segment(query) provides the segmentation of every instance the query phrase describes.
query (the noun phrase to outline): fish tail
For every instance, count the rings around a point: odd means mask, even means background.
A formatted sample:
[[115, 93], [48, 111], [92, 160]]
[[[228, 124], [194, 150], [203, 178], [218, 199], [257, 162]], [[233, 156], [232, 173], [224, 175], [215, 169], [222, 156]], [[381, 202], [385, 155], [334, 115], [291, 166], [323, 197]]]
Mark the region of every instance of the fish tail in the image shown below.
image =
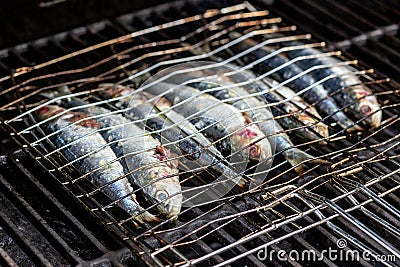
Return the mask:
[[241, 178], [240, 179], [237, 184], [241, 189], [245, 190], [246, 188], [246, 181], [243, 177]]
[[218, 164], [214, 164], [213, 163], [212, 168], [222, 174], [227, 178], [229, 182], [232, 182], [239, 186], [241, 189], [245, 189], [246, 187], [246, 179], [235, 171], [231, 169], [227, 166], [221, 162], [216, 163]]
[[299, 174], [303, 173], [305, 169], [305, 163], [318, 164], [329, 164], [330, 162], [319, 158], [315, 158], [315, 157], [297, 148], [291, 148], [283, 153], [283, 154], [290, 164], [294, 167], [295, 167], [295, 171]]
[[149, 222], [159, 222], [160, 220], [159, 218], [147, 211], [137, 202], [135, 194], [131, 196], [133, 197], [129, 198], [124, 197], [119, 204], [119, 206], [123, 208], [126, 211], [133, 217], [133, 221], [134, 221], [136, 225], [138, 221], [140, 223]]
[[159, 218], [147, 211], [144, 211], [144, 212], [138, 215], [136, 213], [134, 214], [130, 214], [136, 216], [134, 219], [135, 220], [142, 223], [145, 222], [160, 222], [161, 220]]
[[351, 120], [342, 112], [338, 112], [334, 114], [333, 113], [332, 117], [340, 126], [348, 132], [358, 131], [362, 131], [363, 129], [362, 127], [356, 124]]
[[345, 115], [338, 107], [333, 99], [329, 98], [322, 101], [319, 105], [320, 109], [324, 111], [327, 115], [332, 114], [332, 119], [334, 119], [339, 125], [340, 126], [348, 132], [357, 131], [362, 131], [363, 129], [362, 127], [356, 124]]

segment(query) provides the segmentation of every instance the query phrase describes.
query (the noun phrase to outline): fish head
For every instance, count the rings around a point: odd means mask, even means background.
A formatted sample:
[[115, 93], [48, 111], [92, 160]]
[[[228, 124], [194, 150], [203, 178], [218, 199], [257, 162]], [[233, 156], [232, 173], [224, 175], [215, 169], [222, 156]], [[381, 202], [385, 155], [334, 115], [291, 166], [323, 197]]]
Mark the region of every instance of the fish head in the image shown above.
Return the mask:
[[233, 151], [238, 151], [243, 150], [243, 147], [248, 147], [248, 157], [253, 160], [262, 161], [268, 158], [271, 158], [271, 147], [268, 141], [265, 136], [257, 127], [248, 126], [247, 127], [237, 132], [230, 137], [230, 141], [231, 145]]
[[265, 139], [259, 140], [253, 144], [249, 147], [249, 152], [250, 158], [254, 160], [258, 160], [258, 162], [268, 163], [272, 163], [273, 156], [272, 153], [272, 148], [267, 138], [263, 138]]
[[155, 185], [156, 191], [155, 189], [154, 196], [155, 200], [160, 203], [157, 207], [161, 213], [165, 214], [167, 217], [171, 217], [175, 216], [180, 212], [182, 203], [182, 194], [180, 184], [175, 182], [169, 182], [167, 179], [166, 181], [158, 182]]
[[180, 212], [183, 198], [180, 184], [178, 178], [177, 174], [171, 177], [171, 172], [164, 168], [155, 172], [158, 174], [156, 180], [151, 185], [147, 187], [148, 192], [147, 193], [156, 201], [159, 212], [169, 218], [176, 216]]
[[310, 116], [305, 112], [299, 112], [295, 115], [294, 115], [297, 119], [303, 123], [304, 125], [309, 126], [313, 125], [316, 121]]
[[36, 110], [35, 113], [41, 120], [45, 120], [50, 118], [54, 116], [56, 114], [61, 112], [65, 110], [65, 109], [59, 106], [55, 105], [46, 105]]
[[361, 117], [356, 119], [363, 119], [363, 122], [368, 125], [372, 128], [376, 128], [380, 125], [382, 117], [382, 113], [378, 102], [376, 97], [372, 93], [369, 89], [364, 86], [360, 86], [355, 89], [357, 96], [358, 100], [358, 108], [357, 108], [359, 112]]
[[329, 130], [328, 126], [325, 123], [319, 122], [317, 123], [313, 126], [314, 131], [315, 131], [320, 135], [325, 138], [328, 138], [329, 136]]
[[305, 112], [301, 112], [297, 115], [297, 119], [303, 123], [304, 125], [309, 126], [316, 132], [323, 137], [325, 137], [325, 138], [329, 136], [329, 130], [327, 125], [322, 122], [318, 122], [318, 120], [309, 115]]

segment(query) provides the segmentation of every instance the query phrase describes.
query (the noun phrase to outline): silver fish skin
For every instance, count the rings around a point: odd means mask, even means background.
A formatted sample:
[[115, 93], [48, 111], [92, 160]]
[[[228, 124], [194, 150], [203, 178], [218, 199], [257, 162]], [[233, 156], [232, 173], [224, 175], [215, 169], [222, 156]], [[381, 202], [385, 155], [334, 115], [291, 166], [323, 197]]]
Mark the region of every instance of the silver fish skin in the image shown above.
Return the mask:
[[[299, 92], [308, 87], [313, 86], [307, 92], [302, 93], [302, 97], [309, 103], [317, 103], [316, 106], [321, 113], [331, 116], [342, 128], [349, 132], [363, 129], [362, 127], [356, 124], [351, 120], [346, 115], [337, 104], [333, 98], [329, 97], [328, 91], [321, 84], [315, 84], [316, 82], [310, 75], [302, 75], [297, 78], [289, 82], [288, 86], [296, 92]], [[288, 65], [283, 68], [280, 67], [288, 62], [286, 58], [279, 54], [271, 57], [253, 67], [256, 72], [261, 73], [275, 69], [278, 69], [273, 73], [273, 78], [278, 81], [282, 82], [301, 74], [304, 71], [295, 64]], [[275, 51], [271, 48], [264, 46], [246, 54], [243, 58], [245, 62], [253, 62]], [[250, 48], [258, 44], [255, 40], [247, 39], [231, 47], [232, 51], [237, 52], [241, 52]], [[231, 38], [235, 39], [243, 36], [235, 31], [230, 33]]]
[[[78, 170], [84, 174], [96, 170], [89, 176], [94, 184], [99, 187], [108, 184], [103, 191], [107, 195], [114, 201], [119, 200], [118, 205], [130, 214], [136, 217], [134, 219], [140, 222], [146, 221], [150, 222], [159, 220], [156, 217], [143, 209], [136, 200], [133, 190], [126, 178], [121, 178], [124, 174], [123, 166], [117, 161], [117, 157], [113, 151], [101, 135], [95, 131], [99, 127], [97, 121], [88, 118], [84, 113], [68, 111], [59, 116], [55, 115], [66, 110], [64, 108], [54, 105], [48, 105], [36, 111], [36, 115], [42, 120], [55, 117], [46, 123], [46, 130], [50, 133], [58, 131], [55, 138], [55, 145], [60, 148], [66, 145], [71, 144], [61, 151], [68, 161], [72, 161], [78, 158], [82, 157], [82, 159], [77, 161], [73, 164]], [[76, 124], [72, 123], [83, 119], [88, 119]]]
[[[175, 217], [180, 212], [183, 198], [180, 185], [176, 160], [172, 159], [175, 155], [171, 153], [142, 128], [132, 123], [131, 121], [120, 114], [109, 114], [110, 110], [98, 106], [92, 105], [86, 107], [87, 103], [77, 99], [68, 102], [68, 107], [82, 107], [81, 110], [90, 116], [107, 115], [96, 117], [100, 129], [107, 128], [101, 131], [102, 136], [109, 142], [112, 142], [111, 147], [117, 156], [123, 158], [122, 162], [127, 171], [134, 171], [128, 177], [131, 182], [142, 188], [149, 201], [155, 202], [160, 213], [169, 218]], [[161, 162], [169, 159], [169, 161]]]
[[[314, 107], [309, 105], [299, 96], [295, 94], [292, 90], [285, 86], [280, 85], [277, 81], [269, 78], [264, 78], [263, 81], [259, 81], [254, 73], [249, 70], [239, 70], [238, 66], [231, 64], [226, 64], [224, 66], [219, 67], [219, 71], [223, 71], [227, 73], [233, 70], [239, 71], [240, 75], [236, 74], [228, 76], [224, 75], [227, 80], [227, 83], [242, 82], [249, 80], [253, 82], [243, 85], [243, 89], [250, 93], [262, 92], [266, 100], [272, 103], [282, 102], [276, 105], [288, 114], [294, 117], [294, 119], [283, 114], [273, 106], [271, 107], [274, 115], [284, 118], [279, 119], [279, 123], [288, 129], [296, 129], [294, 132], [301, 138], [312, 141], [318, 141], [322, 145], [326, 145], [326, 141], [320, 139], [322, 137], [328, 137], [329, 133], [328, 126], [321, 122], [322, 119]], [[322, 136], [316, 134], [308, 128], [304, 128], [305, 124]], [[272, 87], [276, 87], [275, 90], [270, 90]]]
[[[218, 77], [205, 80], [208, 82], [197, 82], [192, 85], [201, 90], [211, 89], [222, 85], [226, 87], [226, 88], [214, 91], [209, 91], [209, 93], [221, 100], [225, 100], [228, 104], [232, 105], [241, 110], [254, 121], [256, 121], [263, 132], [268, 138], [273, 148], [276, 146], [277, 151], [281, 153], [295, 169], [297, 173], [302, 173], [304, 169], [303, 161], [318, 164], [320, 163], [325, 164], [328, 162], [321, 159], [317, 159], [305, 152], [295, 147], [294, 146], [290, 139], [278, 123], [273, 119], [273, 115], [269, 110], [265, 108], [265, 104], [255, 97], [249, 97], [248, 92], [255, 93], [259, 91], [260, 85], [263, 86], [261, 90], [266, 90], [266, 86], [262, 84], [257, 83], [257, 89], [251, 84], [236, 86], [232, 86], [234, 83], [243, 82], [243, 77], [238, 77], [234, 79], [230, 76], [218, 75]], [[212, 76], [213, 74], [206, 71], [200, 72], [197, 71], [196, 76], [199, 75], [202, 77]], [[181, 73], [179, 79], [188, 80], [195, 78], [195, 76], [187, 75], [185, 78]], [[233, 70], [228, 68], [224, 72], [230, 72]], [[231, 66], [234, 70], [237, 66]], [[224, 68], [221, 66], [220, 70]]]
[[[121, 86], [116, 86], [108, 84], [104, 84], [101, 86], [108, 88], [101, 93], [104, 99], [120, 97], [117, 105], [126, 109], [128, 114], [141, 119], [148, 118], [150, 126], [152, 126], [153, 130], [163, 130], [163, 136], [167, 138], [169, 142], [178, 142], [178, 146], [180, 145], [179, 140], [191, 134], [191, 138], [186, 138], [188, 143], [182, 144], [185, 148], [180, 146], [180, 150], [184, 150], [186, 155], [191, 151], [190, 155], [198, 159], [200, 156], [201, 151], [206, 150], [217, 157], [223, 158], [222, 154], [214, 147], [208, 139], [198, 132], [194, 125], [187, 120], [181, 115], [170, 109], [171, 103], [163, 97], [160, 98], [145, 92], [136, 93], [134, 89], [132, 88]], [[157, 113], [164, 111], [162, 115]]]
[[[171, 109], [171, 103], [164, 98], [158, 98], [151, 94], [144, 92], [137, 93], [134, 89], [122, 86], [116, 86], [109, 84], [102, 85], [107, 89], [101, 93], [103, 98], [108, 99], [118, 97], [120, 106], [124, 107], [131, 116], [146, 120], [146, 124], [153, 130], [157, 130], [162, 131], [160, 141], [164, 138], [169, 142], [177, 142], [177, 148], [185, 155], [190, 155], [190, 159], [195, 161], [194, 169], [204, 166], [208, 167], [225, 176], [227, 180], [234, 182], [243, 188], [245, 185], [246, 179], [236, 171], [227, 166], [225, 158], [212, 143], [197, 130], [195, 126], [184, 117]], [[164, 111], [162, 115], [157, 112]], [[150, 99], [157, 99], [152, 101]], [[186, 165], [190, 163], [189, 160]]]
[[148, 92], [155, 95], [161, 95], [168, 90], [171, 89], [165, 96], [174, 106], [177, 111], [185, 117], [190, 117], [194, 114], [198, 114], [194, 118], [190, 119], [198, 129], [207, 135], [214, 141], [223, 140], [223, 145], [231, 148], [234, 153], [237, 152], [245, 158], [249, 157], [251, 159], [263, 162], [271, 158], [272, 154], [271, 147], [265, 136], [255, 124], [250, 124], [252, 122], [250, 118], [244, 115], [237, 109], [230, 105], [223, 103], [218, 99], [206, 94], [202, 94], [199, 90], [191, 87], [183, 86], [177, 86], [169, 83], [161, 82], [147, 89]]
[[[332, 57], [318, 57], [314, 58], [308, 58], [301, 60], [296, 63], [303, 70], [318, 66], [328, 65], [326, 67], [316, 69], [309, 74], [316, 79], [321, 80], [329, 76], [335, 76], [323, 82], [324, 87], [325, 87], [341, 107], [346, 107], [345, 111], [357, 120], [361, 120], [361, 123], [368, 128], [376, 128], [380, 126], [382, 115], [378, 101], [369, 88], [361, 82], [357, 75], [352, 73], [355, 69], [347, 65], [337, 65], [341, 62], [339, 59]], [[291, 59], [304, 56], [317, 55], [321, 54], [323, 52], [315, 48], [305, 48], [303, 49], [289, 50], [286, 54]], [[303, 45], [303, 43], [296, 41], [282, 42], [282, 46], [296, 46]], [[274, 35], [266, 35], [267, 38], [281, 37], [276, 34]]]
[[[354, 118], [357, 120], [361, 120], [361, 123], [368, 128], [376, 128], [380, 126], [382, 118], [382, 112], [378, 101], [376, 97], [368, 87], [362, 83], [362, 82], [356, 75], [350, 73], [355, 71], [354, 69], [348, 66], [343, 66], [337, 65], [329, 68], [333, 75], [338, 75], [340, 79], [331, 79], [324, 83], [324, 86], [329, 89], [336, 101], [340, 106], [345, 107], [345, 112], [349, 113]], [[340, 61], [332, 57], [320, 59], [322, 64], [331, 64], [340, 63]], [[317, 78], [327, 77], [325, 75], [318, 72], [313, 74]]]
[[[327, 125], [323, 123], [321, 117], [315, 108], [307, 103], [291, 89], [285, 86], [281, 86], [278, 82], [272, 79], [264, 79], [265, 83], [272, 87], [276, 87], [276, 90], [269, 92], [272, 94], [280, 101], [285, 101], [283, 108], [288, 114], [292, 114], [297, 120], [308, 126], [316, 132], [321, 136], [325, 138], [329, 137], [329, 129]], [[321, 137], [317, 136], [306, 128], [303, 136], [308, 138], [309, 140], [321, 140]], [[321, 144], [326, 144], [326, 141], [321, 142]]]

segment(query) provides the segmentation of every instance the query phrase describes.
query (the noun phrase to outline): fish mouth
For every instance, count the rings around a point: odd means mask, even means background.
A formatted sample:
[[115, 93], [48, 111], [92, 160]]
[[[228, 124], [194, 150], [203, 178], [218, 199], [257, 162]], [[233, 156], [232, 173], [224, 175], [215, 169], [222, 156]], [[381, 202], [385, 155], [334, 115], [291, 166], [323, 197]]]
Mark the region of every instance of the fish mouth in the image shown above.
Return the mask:
[[254, 144], [249, 147], [249, 159], [254, 160], [259, 162], [263, 162], [264, 164], [269, 163], [267, 164], [272, 163], [272, 161], [273, 153], [271, 145], [267, 139], [263, 139]]
[[252, 129], [247, 128], [240, 131], [233, 135], [231, 141], [231, 145], [234, 151], [239, 151], [246, 147], [244, 157], [248, 157], [252, 160], [261, 161], [271, 156], [271, 148], [269, 142], [265, 138], [265, 137], [262, 133], [257, 131], [258, 130]]
[[158, 197], [155, 198], [160, 202], [157, 206], [160, 212], [166, 216], [168, 218], [172, 218], [176, 216], [180, 213], [182, 204], [182, 196], [179, 192], [177, 195], [169, 196], [167, 192], [163, 192], [162, 191], [158, 192], [158, 195], [164, 195], [160, 198]]
[[380, 126], [381, 121], [382, 117], [382, 113], [379, 107], [379, 105], [375, 99], [366, 99], [360, 103], [359, 109], [361, 113], [362, 118], [359, 119], [363, 119], [363, 123], [370, 127], [371, 128], [376, 128]]
[[249, 157], [254, 160], [260, 160], [261, 154], [261, 149], [260, 145], [256, 144], [249, 146]]
[[179, 214], [181, 209], [183, 196], [179, 182], [176, 177], [170, 177], [165, 179], [158, 181], [153, 184], [153, 197], [157, 205], [159, 212], [168, 218], [171, 218]]
[[382, 111], [380, 109], [376, 109], [378, 110], [372, 112], [372, 115], [371, 115], [365, 119], [365, 123], [369, 125], [372, 128], [378, 128], [380, 126], [382, 117]]
[[165, 216], [168, 218], [173, 218], [175, 217], [180, 213], [181, 209], [181, 205], [178, 205], [173, 203], [169, 203], [167, 208], [166, 206], [166, 208], [168, 211], [168, 215]]
[[233, 141], [232, 146], [232, 155], [236, 151], [240, 151], [241, 157], [245, 158], [246, 159], [248, 158], [255, 161], [260, 161], [263, 153], [263, 149], [259, 139], [258, 141], [254, 140], [244, 139], [243, 137], [239, 137], [236, 141], [237, 142]]

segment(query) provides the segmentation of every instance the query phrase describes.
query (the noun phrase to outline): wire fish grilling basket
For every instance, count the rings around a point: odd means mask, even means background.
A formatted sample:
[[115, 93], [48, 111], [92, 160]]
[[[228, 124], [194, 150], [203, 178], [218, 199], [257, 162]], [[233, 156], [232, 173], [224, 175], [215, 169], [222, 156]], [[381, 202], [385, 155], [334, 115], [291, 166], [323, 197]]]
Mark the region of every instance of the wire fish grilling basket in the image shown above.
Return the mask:
[[[400, 261], [399, 198], [399, 88], [397, 83], [374, 73], [372, 69], [336, 49], [343, 46], [325, 48], [325, 42], [318, 42], [269, 12], [245, 2], [234, 5], [201, 11], [183, 7], [185, 18], [171, 12], [164, 12], [149, 22], [149, 12], [138, 13], [134, 19], [130, 15], [119, 18], [115, 24], [106, 23], [94, 25], [90, 32], [71, 32], [69, 37], [61, 37], [42, 47], [33, 44], [23, 52], [10, 51], [20, 62], [12, 75], [5, 75], [0, 78], [0, 112], [2, 133], [12, 140], [24, 155], [20, 161], [16, 153], [6, 157], [7, 164], [15, 165], [43, 185], [43, 190], [54, 196], [54, 203], [62, 203], [68, 209], [61, 209], [60, 217], [82, 218], [83, 223], [73, 220], [79, 229], [91, 228], [104, 229], [112, 240], [117, 240], [115, 247], [126, 247], [116, 254], [132, 253], [135, 261], [154, 266], [230, 265], [235, 266], [261, 266], [271, 264], [281, 266], [306, 264], [311, 260], [292, 258], [291, 251], [312, 251], [321, 263], [328, 266], [344, 265], [347, 260], [342, 255], [355, 252], [370, 256], [358, 258], [357, 265], [371, 265], [385, 254], [388, 261], [381, 261], [382, 265], [395, 266]], [[162, 132], [166, 129], [175, 129], [184, 132], [182, 140], [192, 140], [200, 131], [186, 132], [181, 118], [168, 117], [175, 110], [179, 116], [178, 102], [164, 109], [147, 98], [143, 102], [153, 104], [160, 111], [152, 117], [140, 118], [129, 112], [133, 107], [120, 104], [124, 96], [106, 99], [102, 97], [105, 91], [114, 88], [130, 90], [132, 97], [148, 88], [160, 86], [158, 79], [147, 79], [167, 67], [189, 62], [212, 61], [206, 70], [229, 64], [237, 65], [237, 71], [252, 71], [260, 62], [306, 48], [318, 48], [320, 53], [288, 59], [285, 64], [256, 75], [250, 82], [264, 82], [270, 78], [276, 78], [279, 70], [308, 59], [339, 58], [339, 62], [316, 66], [269, 87], [273, 91], [317, 70], [341, 66], [353, 66], [346, 75], [358, 76], [360, 83], [370, 89], [379, 102], [382, 121], [377, 129], [348, 132], [333, 121], [332, 114], [324, 115], [316, 121], [326, 123], [330, 135], [313, 141], [306, 141], [296, 135], [296, 131], [311, 128], [305, 125], [275, 133], [288, 135], [295, 147], [319, 159], [330, 161], [328, 165], [306, 163], [307, 169], [299, 175], [286, 159], [284, 151], [277, 149], [273, 156], [259, 162], [230, 162], [232, 155], [220, 154], [212, 149], [231, 134], [207, 145], [196, 139], [199, 149], [214, 156], [218, 160], [205, 166], [197, 162], [190, 166], [190, 160], [196, 153], [167, 153], [179, 149], [179, 142], [171, 140]], [[179, 161], [179, 178], [183, 196], [187, 192], [207, 193], [216, 198], [201, 204], [194, 204], [184, 197], [181, 211], [168, 218], [158, 214], [157, 207], [160, 203], [148, 202], [143, 189], [154, 184], [154, 180], [145, 186], [134, 185], [130, 194], [111, 199], [104, 194], [107, 187], [140, 171], [140, 168], [131, 170], [103, 185], [95, 184], [90, 176], [97, 171], [104, 171], [115, 162], [123, 162], [127, 155], [118, 156], [85, 173], [75, 165], [104, 147], [71, 160], [62, 152], [73, 145], [57, 146], [54, 141], [58, 134], [79, 125], [86, 125], [92, 119], [99, 121], [113, 115], [124, 115], [130, 124], [141, 125], [148, 135], [161, 135], [161, 143], [135, 152], [138, 156], [148, 151], [156, 151], [163, 164], [174, 164]], [[45, 125], [59, 117], [79, 109], [71, 107], [47, 120], [38, 120], [36, 113], [50, 104], [61, 105], [75, 98], [85, 101], [84, 107], [98, 107], [106, 109], [106, 113], [79, 118], [57, 131], [49, 132]], [[261, 173], [266, 178], [255, 187], [231, 186], [223, 196], [214, 192], [219, 185], [226, 187], [227, 180], [215, 182], [219, 175], [216, 171], [218, 164], [224, 164], [225, 168], [248, 183]], [[145, 211], [156, 214], [162, 219], [156, 222], [137, 222], [138, 215], [129, 214], [118, 207], [120, 202], [134, 194]], [[288, 113], [280, 105], [293, 99], [285, 99], [277, 103], [263, 101], [263, 92], [254, 92], [250, 94], [260, 100], [264, 108], [281, 112], [271, 120], [293, 118], [298, 112], [307, 112], [307, 108], [319, 106], [316, 102]], [[107, 254], [108, 248], [96, 241], [101, 230], [94, 235], [84, 231], [86, 242], [93, 244], [92, 255]], [[54, 242], [64, 249], [75, 264], [90, 260], [73, 252], [72, 243], [66, 243], [59, 237]], [[171, 124], [162, 130], [149, 129], [145, 123], [165, 114]], [[248, 54], [264, 45], [272, 49], [264, 58], [248, 62]], [[260, 44], [239, 53], [231, 48], [247, 39], [254, 39]], [[36, 254], [34, 262], [51, 264], [28, 240], [18, 236]], [[341, 75], [332, 75], [316, 81], [296, 94], [306, 94], [316, 86]], [[48, 99], [42, 95], [66, 86], [71, 92]], [[334, 248], [344, 252], [336, 259], [324, 257], [324, 250]], [[1, 222], [12, 230], [15, 225], [0, 212]], [[0, 175], [2, 187], [14, 184]], [[273, 138], [273, 135], [263, 137], [248, 146]], [[264, 163], [273, 161], [267, 170], [257, 168]], [[98, 133], [108, 130], [94, 127], [93, 132]], [[240, 37], [234, 39], [230, 33], [240, 32]], [[353, 120], [360, 125], [368, 118]], [[348, 113], [349, 105], [338, 110]], [[197, 68], [193, 67], [183, 70], [189, 73]], [[292, 6], [296, 4], [283, 1], [284, 5]], [[43, 228], [57, 236], [50, 228]], [[297, 45], [284, 45], [295, 41]], [[268, 34], [276, 37], [262, 38]], [[185, 6], [179, 2], [176, 8]], [[211, 90], [223, 90], [223, 86]], [[257, 125], [263, 121], [251, 121]], [[140, 135], [127, 138], [138, 139]], [[268, 253], [285, 251], [281, 254]]]

